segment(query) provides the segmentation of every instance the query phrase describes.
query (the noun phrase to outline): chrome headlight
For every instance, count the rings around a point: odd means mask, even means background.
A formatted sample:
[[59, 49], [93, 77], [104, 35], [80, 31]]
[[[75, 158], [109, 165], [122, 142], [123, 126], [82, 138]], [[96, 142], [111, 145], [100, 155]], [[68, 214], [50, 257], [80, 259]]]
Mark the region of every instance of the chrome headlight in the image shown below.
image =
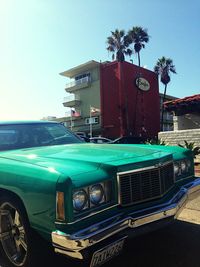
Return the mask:
[[186, 160], [187, 168], [190, 169], [192, 165], [192, 162], [188, 159]]
[[176, 177], [179, 173], [179, 164], [180, 163], [176, 162], [174, 164], [174, 173]]
[[91, 185], [90, 192], [90, 200], [92, 204], [97, 205], [101, 203], [104, 197], [104, 190], [102, 185], [101, 184], [97, 184], [92, 186]]
[[94, 184], [78, 189], [76, 189], [73, 193], [73, 209], [75, 214], [77, 215], [82, 212], [82, 211], [87, 212], [91, 209], [91, 210], [97, 208], [102, 205], [108, 204], [112, 199], [112, 183], [110, 179], [106, 181]]
[[86, 206], [88, 198], [86, 191], [82, 189], [82, 190], [74, 192], [73, 197], [73, 204], [74, 210], [79, 211], [84, 210], [82, 209], [86, 208], [87, 204]]
[[191, 171], [192, 164], [191, 160], [187, 159], [183, 159], [181, 160], [175, 161], [174, 164], [174, 169], [175, 179], [177, 180], [181, 178], [181, 176], [184, 176]]
[[181, 172], [184, 173], [187, 171], [187, 165], [186, 161], [181, 161], [180, 165], [181, 169]]

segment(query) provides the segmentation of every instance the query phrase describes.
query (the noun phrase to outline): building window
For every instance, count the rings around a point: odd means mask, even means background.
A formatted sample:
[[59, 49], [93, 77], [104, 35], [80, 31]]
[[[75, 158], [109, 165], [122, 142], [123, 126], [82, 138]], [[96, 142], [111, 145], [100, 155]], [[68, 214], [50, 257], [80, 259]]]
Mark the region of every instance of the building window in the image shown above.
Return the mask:
[[80, 85], [84, 83], [87, 83], [91, 81], [91, 78], [90, 73], [86, 73], [79, 75], [75, 76], [73, 82], [69, 83], [70, 84], [66, 86], [68, 87], [74, 86], [76, 85]]
[[173, 124], [164, 124], [163, 131], [173, 131]]
[[75, 81], [81, 80], [85, 78], [90, 78], [90, 73], [86, 73], [76, 76], [75, 77]]
[[88, 124], [86, 125], [91, 124], [98, 124], [99, 122], [99, 117], [93, 117], [89, 118], [86, 118], [85, 120], [85, 124]]

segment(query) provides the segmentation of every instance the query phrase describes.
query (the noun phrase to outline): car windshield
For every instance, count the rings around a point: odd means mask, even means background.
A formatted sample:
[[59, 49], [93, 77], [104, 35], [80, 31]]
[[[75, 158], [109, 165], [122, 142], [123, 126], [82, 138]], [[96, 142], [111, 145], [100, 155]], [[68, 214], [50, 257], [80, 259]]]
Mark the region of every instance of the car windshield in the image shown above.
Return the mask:
[[57, 123], [27, 123], [25, 124], [10, 124], [0, 125], [0, 151], [25, 148], [45, 146], [54, 145], [66, 144], [77, 143], [81, 143], [83, 142], [75, 135], [71, 132], [66, 129], [66, 127], [61, 124]]

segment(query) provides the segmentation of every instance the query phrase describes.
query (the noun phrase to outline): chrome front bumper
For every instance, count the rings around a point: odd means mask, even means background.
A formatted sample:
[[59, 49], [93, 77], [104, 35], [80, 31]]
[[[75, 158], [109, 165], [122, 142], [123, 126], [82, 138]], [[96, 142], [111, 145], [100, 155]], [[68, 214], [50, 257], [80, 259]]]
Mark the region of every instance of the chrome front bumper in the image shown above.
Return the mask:
[[200, 195], [200, 178], [197, 179], [181, 187], [179, 191], [167, 202], [163, 204], [158, 206], [154, 206], [150, 208], [131, 213], [125, 218], [123, 212], [117, 215], [105, 220], [92, 225], [89, 227], [81, 230], [69, 235], [63, 232], [57, 231], [52, 232], [52, 243], [54, 247], [55, 252], [66, 255], [73, 258], [80, 259], [84, 258], [83, 254], [83, 250], [92, 246], [118, 233], [122, 233], [131, 228], [133, 231], [138, 227], [170, 217], [176, 219], [188, 201], [193, 199]]

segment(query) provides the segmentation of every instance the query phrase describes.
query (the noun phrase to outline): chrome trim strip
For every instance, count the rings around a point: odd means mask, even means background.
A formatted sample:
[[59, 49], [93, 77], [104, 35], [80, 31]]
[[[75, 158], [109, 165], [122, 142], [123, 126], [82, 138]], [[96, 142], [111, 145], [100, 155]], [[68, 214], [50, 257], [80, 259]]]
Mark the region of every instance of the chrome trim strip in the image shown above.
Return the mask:
[[80, 252], [76, 251], [67, 251], [69, 250], [63, 251], [62, 247], [61, 249], [59, 248], [55, 248], [54, 251], [59, 254], [65, 255], [69, 257], [82, 260], [84, 259], [82, 254]]
[[175, 179], [175, 183], [177, 183], [181, 181], [184, 181], [185, 180], [193, 177], [193, 175], [189, 175], [191, 176], [187, 176], [183, 178], [176, 180]]
[[[116, 234], [125, 230], [131, 230], [131, 228], [134, 232], [136, 228], [166, 218], [171, 217], [176, 219], [179, 214], [184, 207], [188, 200], [196, 198], [200, 193], [200, 177], [195, 180], [181, 187], [179, 191], [167, 202], [161, 205], [154, 206], [149, 208], [138, 211], [135, 211], [126, 216], [122, 213], [90, 226], [84, 229], [69, 235], [63, 232], [57, 231], [52, 232], [52, 243], [57, 253], [68, 255], [70, 257], [80, 259], [84, 258], [82, 250], [88, 248], [93, 245], [98, 243]], [[128, 235], [125, 232], [124, 235]]]
[[110, 209], [115, 207], [119, 205], [118, 203], [113, 205], [112, 205], [99, 211], [96, 211], [89, 214], [87, 216], [81, 217], [76, 220], [75, 221], [66, 223], [68, 225], [74, 224], [80, 221], [82, 221], [91, 217], [92, 216], [96, 215]]
[[135, 169], [123, 172], [118, 172], [117, 175], [121, 175], [137, 172], [144, 171], [152, 169], [159, 169], [159, 168], [169, 164], [173, 163], [173, 160], [169, 160], [171, 161], [164, 162], [163, 164], [159, 165], [157, 164], [143, 168]]

